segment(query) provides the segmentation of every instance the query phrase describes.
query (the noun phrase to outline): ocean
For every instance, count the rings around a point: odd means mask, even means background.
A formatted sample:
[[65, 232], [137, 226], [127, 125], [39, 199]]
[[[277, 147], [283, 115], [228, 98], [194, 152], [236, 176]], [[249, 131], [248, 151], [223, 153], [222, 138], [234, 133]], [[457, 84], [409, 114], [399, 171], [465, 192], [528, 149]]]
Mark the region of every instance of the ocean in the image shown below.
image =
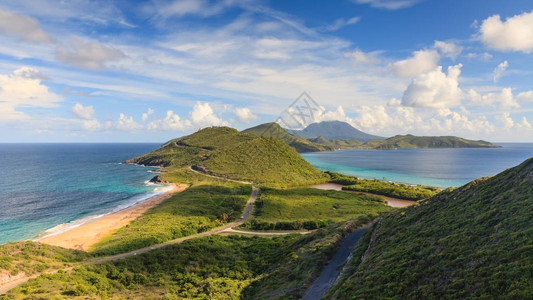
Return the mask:
[[150, 172], [153, 168], [131, 165], [119, 164], [123, 161], [157, 149], [160, 144], [0, 144], [0, 163], [2, 170], [0, 177], [0, 245], [9, 242], [35, 238], [41, 235], [53, 235], [82, 224], [110, 212], [119, 210], [163, 192], [169, 187], [151, 184], [149, 180], [156, 175]]
[[435, 186], [442, 188], [460, 186], [480, 177], [492, 176], [508, 168], [514, 167], [533, 155], [533, 143], [501, 143], [502, 148], [444, 148], [422, 149], [372, 150], [343, 150], [323, 152], [303, 153], [302, 156], [310, 163], [321, 170], [327, 170], [368, 179], [383, 179], [401, 183]]

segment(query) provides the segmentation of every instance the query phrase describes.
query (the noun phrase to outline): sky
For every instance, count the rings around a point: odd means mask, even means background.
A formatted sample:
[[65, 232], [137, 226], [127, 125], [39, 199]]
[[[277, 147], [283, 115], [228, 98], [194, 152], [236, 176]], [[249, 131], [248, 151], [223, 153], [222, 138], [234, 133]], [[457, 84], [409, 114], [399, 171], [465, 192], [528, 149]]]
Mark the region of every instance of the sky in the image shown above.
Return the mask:
[[314, 121], [341, 120], [367, 133], [385, 136], [404, 134], [427, 135], [452, 135], [495, 142], [533, 142], [533, 2], [526, 0], [334, 0], [327, 1], [209, 0], [96, 1], [86, 0], [56, 1], [52, 0], [0, 0], [0, 142], [162, 142], [191, 133], [205, 126], [230, 126], [240, 130], [259, 124], [276, 120], [303, 92], [308, 93], [320, 108], [314, 112]]

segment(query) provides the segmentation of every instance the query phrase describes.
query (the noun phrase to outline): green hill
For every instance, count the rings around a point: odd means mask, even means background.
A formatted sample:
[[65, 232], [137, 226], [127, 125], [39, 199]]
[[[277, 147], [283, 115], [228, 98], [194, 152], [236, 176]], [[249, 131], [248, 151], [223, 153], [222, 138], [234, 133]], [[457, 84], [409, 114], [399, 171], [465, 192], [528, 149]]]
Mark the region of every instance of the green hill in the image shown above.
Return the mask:
[[383, 140], [375, 140], [367, 142], [357, 148], [362, 149], [386, 149], [409, 148], [493, 148], [500, 147], [488, 142], [480, 140], [478, 141], [469, 140], [458, 137], [450, 136], [425, 136], [403, 135], [399, 135]]
[[307, 138], [315, 138], [321, 136], [328, 140], [337, 139], [355, 139], [362, 142], [366, 142], [372, 140], [381, 140], [386, 138], [365, 133], [355, 128], [349, 124], [345, 122], [337, 121], [324, 121], [319, 123], [313, 123], [308, 126], [304, 130], [296, 131], [295, 130], [295, 134]]
[[487, 179], [479, 179], [455, 190], [443, 192], [430, 199], [408, 208], [393, 212], [382, 217], [359, 242], [352, 254], [353, 258], [344, 269], [344, 273], [338, 284], [330, 289], [327, 299], [468, 299], [532, 299], [533, 292], [533, 157], [520, 165]]
[[279, 139], [273, 138], [260, 137], [251, 133], [243, 133], [229, 127], [214, 127], [201, 130], [191, 135], [169, 141], [159, 149], [147, 154], [125, 161], [129, 163], [135, 163], [150, 166], [165, 166], [165, 171], [179, 172], [181, 168], [192, 166], [207, 173], [230, 178], [277, 186], [298, 185], [327, 180], [327, 175], [323, 174], [302, 158], [295, 150]]
[[311, 141], [311, 142], [329, 146], [335, 149], [354, 149], [363, 144], [362, 143], [362, 142], [358, 140], [354, 139], [336, 139], [328, 140], [321, 136], [320, 136], [316, 138], [311, 138], [307, 140]]
[[262, 137], [274, 137], [278, 138], [282, 140], [292, 147], [298, 152], [310, 152], [327, 151], [331, 151], [335, 149], [333, 146], [319, 143], [315, 143], [299, 137], [293, 135], [284, 130], [279, 124], [273, 122], [263, 124], [247, 129], [242, 132], [247, 133], [252, 133]]

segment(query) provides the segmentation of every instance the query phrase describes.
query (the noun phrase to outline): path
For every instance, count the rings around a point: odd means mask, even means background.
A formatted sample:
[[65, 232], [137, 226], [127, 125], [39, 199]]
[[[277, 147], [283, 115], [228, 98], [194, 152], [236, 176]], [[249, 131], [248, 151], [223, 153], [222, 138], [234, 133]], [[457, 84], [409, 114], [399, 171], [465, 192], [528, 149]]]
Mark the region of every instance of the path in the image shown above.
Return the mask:
[[348, 258], [357, 243], [367, 229], [370, 228], [371, 224], [362, 227], [349, 234], [345, 239], [340, 247], [332, 259], [328, 263], [320, 275], [307, 290], [302, 299], [303, 300], [319, 300], [329, 288], [336, 280], [339, 274], [339, 270], [336, 269], [345, 262]]

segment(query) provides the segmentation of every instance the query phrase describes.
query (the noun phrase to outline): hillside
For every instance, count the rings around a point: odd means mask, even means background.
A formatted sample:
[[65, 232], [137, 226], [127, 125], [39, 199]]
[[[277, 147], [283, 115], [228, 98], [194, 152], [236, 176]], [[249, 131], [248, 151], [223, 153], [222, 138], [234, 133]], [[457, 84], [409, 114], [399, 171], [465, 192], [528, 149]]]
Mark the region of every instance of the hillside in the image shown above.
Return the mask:
[[328, 140], [321, 136], [320, 136], [316, 138], [312, 138], [308, 139], [309, 141], [320, 144], [332, 147], [334, 149], [354, 149], [363, 144], [362, 143], [362, 142], [358, 140], [354, 139], [336, 139]]
[[365, 133], [355, 128], [349, 124], [345, 122], [337, 121], [324, 121], [319, 123], [313, 123], [308, 126], [304, 130], [296, 131], [295, 130], [295, 134], [307, 138], [315, 138], [321, 136], [328, 140], [337, 139], [355, 139], [362, 142], [366, 142], [372, 140], [381, 140], [386, 138]]
[[428, 200], [408, 208], [393, 212], [381, 218], [359, 243], [352, 254], [353, 258], [344, 269], [344, 274], [338, 284], [330, 289], [327, 299], [368, 299], [372, 298], [423, 299], [462, 299], [469, 298], [492, 299], [530, 299], [533, 294], [533, 190], [533, 157], [520, 165], [487, 179], [479, 179], [455, 190], [443, 192]]
[[403, 135], [399, 135], [383, 140], [375, 140], [367, 142], [357, 148], [362, 149], [386, 149], [409, 148], [492, 148], [501, 147], [488, 142], [480, 140], [478, 141], [469, 140], [458, 137], [450, 136], [425, 136]]
[[320, 172], [301, 157], [296, 151], [281, 140], [276, 138], [259, 137], [251, 133], [241, 133], [234, 129], [226, 127], [215, 127], [204, 129], [185, 137], [169, 141], [159, 149], [147, 154], [126, 161], [126, 163], [135, 163], [150, 166], [161, 166], [166, 167], [163, 171], [174, 171], [192, 165], [195, 169], [225, 177], [276, 186], [297, 185], [327, 180], [327, 176]]
[[278, 138], [282, 140], [292, 147], [298, 152], [310, 152], [327, 151], [331, 151], [335, 149], [333, 146], [328, 145], [319, 143], [315, 143], [299, 137], [293, 135], [284, 130], [279, 124], [271, 122], [263, 124], [247, 129], [241, 132], [248, 133], [252, 133], [262, 137], [274, 137]]

